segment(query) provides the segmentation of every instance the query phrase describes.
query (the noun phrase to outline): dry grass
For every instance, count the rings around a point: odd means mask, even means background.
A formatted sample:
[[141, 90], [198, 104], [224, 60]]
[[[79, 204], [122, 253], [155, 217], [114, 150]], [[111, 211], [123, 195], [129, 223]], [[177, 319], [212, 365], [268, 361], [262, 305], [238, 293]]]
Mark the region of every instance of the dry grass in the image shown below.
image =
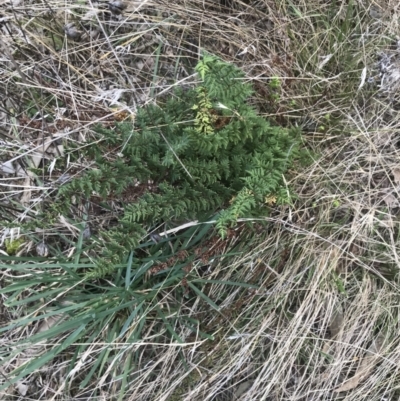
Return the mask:
[[[398, 32], [399, 4], [390, 0], [376, 4], [366, 2], [286, 1], [262, 0], [253, 2], [225, 1], [132, 1], [120, 16], [110, 12], [105, 3], [20, 0], [3, 3], [0, 15], [1, 141], [2, 187], [0, 207], [5, 227], [18, 227], [22, 219], [34, 218], [60, 177], [73, 176], [90, 167], [79, 155], [79, 150], [97, 140], [91, 129], [96, 122], [110, 123], [134, 115], [136, 108], [169, 91], [176, 81], [187, 84], [193, 82], [192, 68], [203, 49], [241, 66], [258, 91], [254, 101], [262, 113], [279, 123], [302, 125], [304, 144], [314, 152], [315, 161], [306, 169], [293, 172], [290, 185], [300, 197], [291, 207], [276, 208], [263, 227], [254, 222], [257, 231], [234, 240], [248, 251], [227, 264], [222, 261], [206, 277], [217, 281], [206, 286], [208, 298], [219, 301], [217, 312], [201, 298], [178, 313], [202, 321], [200, 329], [214, 338], [207, 340], [180, 325], [175, 332], [186, 341], [181, 345], [169, 339], [165, 327], [154, 337], [151, 325], [147, 328], [149, 335], [138, 343], [120, 343], [104, 328], [104, 343], [92, 343], [87, 353], [79, 353], [79, 344], [72, 345], [73, 350], [3, 391], [2, 399], [69, 400], [308, 400], [394, 400], [399, 398], [399, 254], [399, 108], [397, 99], [399, 52], [394, 39]], [[24, 328], [9, 329], [1, 339], [1, 355], [5, 357], [24, 339], [53, 327], [54, 321], [45, 326], [36, 322]], [[42, 351], [39, 344], [3, 364], [0, 381], [6, 382], [12, 370]], [[79, 387], [103, 350], [114, 355], [83, 388]], [[20, 255], [28, 254], [47, 233], [31, 234], [19, 250]], [[2, 326], [24, 315], [24, 308], [2, 308]], [[54, 231], [72, 240], [80, 233], [62, 221], [54, 224]], [[223, 280], [254, 284], [255, 289], [225, 285]], [[3, 253], [6, 239], [18, 232], [3, 228]], [[66, 160], [65, 148], [75, 146], [71, 161]], [[136, 367], [125, 376], [123, 367], [130, 362]], [[164, 293], [166, 306], [174, 291], [173, 287]], [[364, 86], [359, 88], [364, 67], [368, 68]], [[379, 18], [372, 18], [369, 11], [381, 8]], [[71, 357], [76, 358], [75, 370], [68, 372]], [[4, 269], [2, 281], [7, 282], [12, 273]], [[279, 87], [271, 86], [272, 77], [278, 77]], [[12, 296], [3, 293], [4, 303]]]

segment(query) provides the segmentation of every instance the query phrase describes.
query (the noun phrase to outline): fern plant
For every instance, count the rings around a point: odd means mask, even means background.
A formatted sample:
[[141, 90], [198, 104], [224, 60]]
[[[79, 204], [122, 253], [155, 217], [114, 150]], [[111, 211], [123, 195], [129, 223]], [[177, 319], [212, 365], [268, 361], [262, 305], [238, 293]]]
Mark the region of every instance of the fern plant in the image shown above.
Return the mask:
[[[120, 123], [113, 129], [98, 127], [97, 131], [104, 137], [103, 146], [89, 148], [97, 167], [60, 189], [63, 193], [73, 193], [88, 197], [95, 193], [106, 200], [111, 194], [123, 203], [124, 211], [117, 227], [107, 233], [110, 253], [115, 256], [115, 252], [132, 249], [149, 226], [168, 221], [194, 218], [220, 211], [217, 226], [221, 236], [225, 236], [228, 228], [236, 223], [239, 218], [267, 212], [268, 200], [272, 198], [280, 202], [287, 200], [287, 191], [284, 187], [283, 175], [292, 164], [299, 152], [299, 137], [297, 129], [290, 129], [271, 125], [269, 121], [259, 115], [256, 110], [248, 101], [253, 91], [243, 72], [235, 66], [210, 55], [205, 55], [196, 68], [200, 82], [194, 89], [176, 88], [173, 94], [138, 111], [135, 122]], [[117, 149], [118, 157], [108, 162], [103, 156], [104, 148]], [[151, 182], [151, 188], [142, 189]]]

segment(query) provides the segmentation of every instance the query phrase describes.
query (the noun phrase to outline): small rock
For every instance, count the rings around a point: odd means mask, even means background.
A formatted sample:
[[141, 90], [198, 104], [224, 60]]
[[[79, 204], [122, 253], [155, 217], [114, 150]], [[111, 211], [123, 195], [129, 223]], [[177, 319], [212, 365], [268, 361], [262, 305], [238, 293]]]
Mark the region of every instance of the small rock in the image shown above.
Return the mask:
[[126, 5], [120, 0], [113, 0], [108, 3], [108, 7], [111, 12], [117, 15], [121, 15], [126, 7]]
[[67, 37], [74, 40], [79, 40], [81, 36], [81, 32], [77, 29], [73, 23], [69, 23], [64, 26], [64, 31]]
[[38, 256], [43, 257], [47, 257], [49, 254], [49, 249], [47, 245], [43, 242], [40, 242], [36, 247], [36, 251], [38, 255]]

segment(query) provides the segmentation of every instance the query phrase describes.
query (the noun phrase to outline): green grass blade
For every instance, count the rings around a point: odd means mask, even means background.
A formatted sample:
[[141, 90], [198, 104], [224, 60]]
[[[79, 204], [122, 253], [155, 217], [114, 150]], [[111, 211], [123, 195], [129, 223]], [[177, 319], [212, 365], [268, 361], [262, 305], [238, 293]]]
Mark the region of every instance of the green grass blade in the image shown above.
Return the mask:
[[198, 296], [200, 296], [202, 299], [216, 310], [219, 311], [220, 308], [219, 308], [217, 304], [216, 304], [208, 297], [201, 291], [191, 282], [188, 282], [188, 284]]

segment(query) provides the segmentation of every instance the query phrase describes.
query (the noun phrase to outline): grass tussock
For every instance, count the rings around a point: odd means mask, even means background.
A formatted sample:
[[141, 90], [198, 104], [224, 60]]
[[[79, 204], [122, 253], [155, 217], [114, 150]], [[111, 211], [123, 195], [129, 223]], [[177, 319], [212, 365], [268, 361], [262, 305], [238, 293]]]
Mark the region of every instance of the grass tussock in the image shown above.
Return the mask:
[[[396, 2], [258, 1], [173, 1], [89, 2], [16, 0], [4, 2], [0, 15], [0, 110], [1, 318], [0, 391], [4, 400], [307, 400], [394, 400], [399, 398], [399, 196], [399, 86], [398, 6]], [[251, 100], [260, 114], [283, 126], [300, 126], [303, 144], [312, 154], [309, 165], [291, 170], [285, 180], [297, 198], [288, 206], [271, 205], [271, 211], [264, 219], [243, 221], [223, 240], [216, 235], [211, 224], [168, 227], [169, 236], [145, 235], [140, 247], [111, 276], [90, 278], [98, 250], [104, 245], [100, 232], [111, 228], [122, 205], [112, 198], [105, 213], [94, 199], [72, 201], [71, 211], [38, 228], [37, 216], [50, 208], [60, 186], [93, 167], [85, 152], [92, 146], [102, 147], [102, 139], [94, 129], [98, 122], [111, 129], [119, 121], [133, 120], [137, 109], [172, 92], [174, 85], [194, 85], [193, 69], [204, 50], [241, 67], [257, 92]], [[103, 156], [112, 158], [119, 149], [107, 149]]]

